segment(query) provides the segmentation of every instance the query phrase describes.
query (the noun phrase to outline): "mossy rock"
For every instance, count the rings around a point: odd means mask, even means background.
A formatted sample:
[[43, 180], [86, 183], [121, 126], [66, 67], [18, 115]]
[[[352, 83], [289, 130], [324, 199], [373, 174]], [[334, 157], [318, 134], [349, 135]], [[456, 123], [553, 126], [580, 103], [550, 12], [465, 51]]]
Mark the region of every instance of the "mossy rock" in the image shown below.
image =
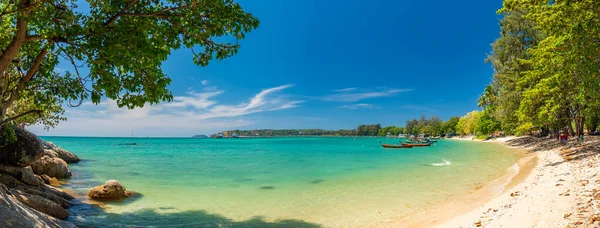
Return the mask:
[[[30, 132], [24, 129], [13, 127], [16, 139], [12, 140], [6, 145], [0, 148], [0, 162], [4, 164], [14, 165], [23, 167], [28, 166], [43, 155], [44, 153], [43, 145], [41, 141], [37, 136]], [[10, 126], [3, 126], [6, 127], [12, 127]]]

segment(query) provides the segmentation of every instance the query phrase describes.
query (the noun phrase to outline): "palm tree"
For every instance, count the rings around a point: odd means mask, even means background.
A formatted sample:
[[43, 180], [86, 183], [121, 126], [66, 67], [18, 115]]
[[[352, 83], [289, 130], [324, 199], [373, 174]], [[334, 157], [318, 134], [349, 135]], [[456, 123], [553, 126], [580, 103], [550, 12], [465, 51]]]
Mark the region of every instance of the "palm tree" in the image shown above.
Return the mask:
[[478, 107], [482, 107], [485, 109], [489, 106], [494, 104], [496, 100], [496, 95], [491, 85], [488, 85], [484, 90], [484, 92], [479, 98], [477, 102], [478, 102]]

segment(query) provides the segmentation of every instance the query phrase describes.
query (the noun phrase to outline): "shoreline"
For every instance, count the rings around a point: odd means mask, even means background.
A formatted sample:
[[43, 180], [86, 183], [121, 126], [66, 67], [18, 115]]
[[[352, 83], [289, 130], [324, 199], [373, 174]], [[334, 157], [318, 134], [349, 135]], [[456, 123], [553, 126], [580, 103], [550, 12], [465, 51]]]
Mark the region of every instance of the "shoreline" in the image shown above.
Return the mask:
[[[465, 182], [465, 186], [461, 184], [462, 188], [468, 190], [473, 189], [472, 184], [478, 181], [480, 181], [485, 184], [504, 173], [506, 168], [512, 165], [514, 160], [516, 160], [512, 149], [504, 149], [499, 146], [493, 145], [487, 145], [489, 146], [493, 146], [493, 148], [498, 148], [502, 153], [511, 158], [504, 163], [504, 165], [500, 166], [493, 172], [489, 172], [489, 178], [482, 178], [469, 182]], [[247, 219], [245, 218], [240, 219], [227, 214], [219, 212], [214, 212], [215, 214], [219, 214], [229, 218], [231, 218], [235, 221], [243, 222]], [[450, 198], [459, 197], [462, 195], [462, 191], [452, 191]], [[369, 219], [371, 221], [365, 220], [367, 222], [360, 222], [361, 226], [369, 226], [369, 223], [378, 222], [374, 217], [373, 220]], [[324, 227], [330, 227], [326, 222], [322, 223], [319, 221], [307, 219], [303, 221], [312, 222], [324, 225]], [[348, 217], [350, 221], [353, 217], [344, 216], [340, 216], [337, 220], [342, 224]], [[397, 221], [396, 219], [398, 215], [394, 215], [392, 210], [391, 212], [390, 210], [389, 217]], [[438, 193], [438, 197], [442, 201], [446, 201], [446, 197], [445, 197]], [[417, 208], [413, 208], [409, 211], [415, 212], [419, 212], [422, 210], [413, 210]], [[276, 220], [267, 219], [264, 221], [276, 222]], [[478, 145], [483, 146], [487, 146], [482, 144], [472, 144], [476, 147]], [[357, 214], [358, 215], [367, 211], [367, 210], [362, 211]], [[289, 217], [289, 216], [285, 218], [296, 218], [294, 217]], [[454, 175], [454, 177], [459, 177], [461, 176]], [[340, 227], [334, 225], [331, 227]], [[433, 200], [432, 203], [437, 204]], [[348, 205], [348, 206], [352, 207], [352, 205]], [[358, 205], [354, 205], [358, 208]], [[302, 217], [297, 219], [303, 219]], [[399, 205], [404, 205], [402, 204], [396, 204]], [[492, 159], [488, 161], [493, 161]], [[212, 213], [214, 211], [209, 211]], [[317, 215], [318, 213], [313, 214]]]
[[[451, 196], [443, 202], [409, 216], [397, 217], [392, 220], [378, 221], [374, 224], [366, 224], [366, 227], [537, 227], [597, 227], [600, 216], [600, 207], [590, 199], [600, 200], [600, 179], [598, 167], [600, 163], [600, 157], [598, 149], [600, 145], [600, 137], [593, 137], [582, 146], [575, 146], [573, 139], [566, 146], [553, 144], [554, 140], [539, 140], [534, 143], [525, 143], [521, 145], [511, 142], [527, 138], [506, 137], [488, 141], [465, 139], [454, 139], [502, 144], [514, 151], [519, 157], [515, 164], [506, 169], [502, 175], [485, 183], [464, 194]], [[579, 151], [581, 147], [591, 146], [591, 152], [588, 158], [580, 160], [571, 160], [566, 154]], [[585, 203], [586, 208], [576, 208]]]
[[[514, 148], [508, 147], [504, 142], [494, 141], [513, 150], [519, 157], [516, 162], [505, 170], [501, 176], [475, 187], [472, 191], [456, 196], [450, 197], [446, 201], [427, 209], [418, 212], [409, 216], [404, 216], [392, 221], [379, 222], [369, 227], [465, 227], [463, 226], [451, 225], [446, 223], [455, 218], [467, 213], [480, 206], [484, 205], [510, 190], [521, 183], [536, 169], [539, 164], [537, 156], [529, 153], [523, 148]], [[458, 138], [454, 140], [459, 140], [485, 142], [481, 140], [471, 140], [471, 138]]]
[[[505, 187], [505, 190], [498, 194], [465, 212], [457, 213], [449, 219], [441, 220], [436, 227], [597, 227], [600, 220], [600, 206], [593, 200], [600, 200], [600, 183], [598, 166], [600, 159], [598, 148], [600, 141], [596, 137], [581, 145], [574, 144], [574, 139], [565, 145], [556, 144], [554, 139], [547, 140], [543, 139], [533, 143], [529, 142], [522, 145], [512, 145], [511, 140], [527, 139], [527, 137], [516, 138], [508, 137], [485, 142], [501, 143], [512, 148], [525, 149], [529, 155], [534, 157], [537, 163], [528, 170], [520, 170]], [[572, 159], [564, 153], [586, 154]]]

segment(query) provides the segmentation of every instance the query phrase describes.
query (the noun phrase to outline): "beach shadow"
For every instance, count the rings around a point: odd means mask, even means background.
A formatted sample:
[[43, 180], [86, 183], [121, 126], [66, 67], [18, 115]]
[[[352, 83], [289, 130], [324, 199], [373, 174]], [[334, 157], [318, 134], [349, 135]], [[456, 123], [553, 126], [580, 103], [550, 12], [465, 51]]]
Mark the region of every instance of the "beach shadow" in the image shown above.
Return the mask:
[[595, 139], [589, 140], [583, 143], [568, 143], [567, 145], [561, 144], [562, 148], [559, 153], [563, 159], [563, 161], [548, 164], [548, 166], [556, 166], [566, 162], [582, 160], [595, 155], [600, 154], [600, 140]]
[[560, 151], [560, 155], [564, 158], [565, 161], [574, 161], [581, 160], [587, 158], [591, 156], [594, 156], [600, 153], [600, 141], [596, 141], [590, 143], [575, 145], [565, 148]]
[[290, 227], [299, 228], [313, 228], [322, 227], [321, 225], [300, 220], [288, 219], [271, 222], [265, 221], [263, 217], [254, 217], [248, 220], [242, 221], [236, 221], [217, 214], [211, 214], [203, 210], [189, 211], [170, 213], [159, 213], [154, 210], [149, 209], [137, 211], [132, 213], [115, 214], [111, 213], [98, 213], [95, 215], [79, 216], [73, 216], [72, 222], [79, 227], [206, 227], [210, 228], [214, 227], [245, 228], [263, 228], [261, 227], [284, 228]]

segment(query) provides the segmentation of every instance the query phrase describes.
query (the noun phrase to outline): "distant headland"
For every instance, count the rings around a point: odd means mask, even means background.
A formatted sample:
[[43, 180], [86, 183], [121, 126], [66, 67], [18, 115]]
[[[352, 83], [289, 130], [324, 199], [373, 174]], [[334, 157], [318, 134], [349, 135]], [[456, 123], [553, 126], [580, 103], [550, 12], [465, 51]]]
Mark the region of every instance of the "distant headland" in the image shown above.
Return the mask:
[[372, 124], [368, 125], [360, 125], [355, 129], [346, 130], [346, 129], [335, 130], [315, 129], [283, 129], [279, 130], [271, 129], [242, 130], [233, 130], [225, 131], [213, 134], [209, 137], [214, 138], [240, 138], [285, 137], [317, 136], [379, 136], [381, 128], [381, 124]]

